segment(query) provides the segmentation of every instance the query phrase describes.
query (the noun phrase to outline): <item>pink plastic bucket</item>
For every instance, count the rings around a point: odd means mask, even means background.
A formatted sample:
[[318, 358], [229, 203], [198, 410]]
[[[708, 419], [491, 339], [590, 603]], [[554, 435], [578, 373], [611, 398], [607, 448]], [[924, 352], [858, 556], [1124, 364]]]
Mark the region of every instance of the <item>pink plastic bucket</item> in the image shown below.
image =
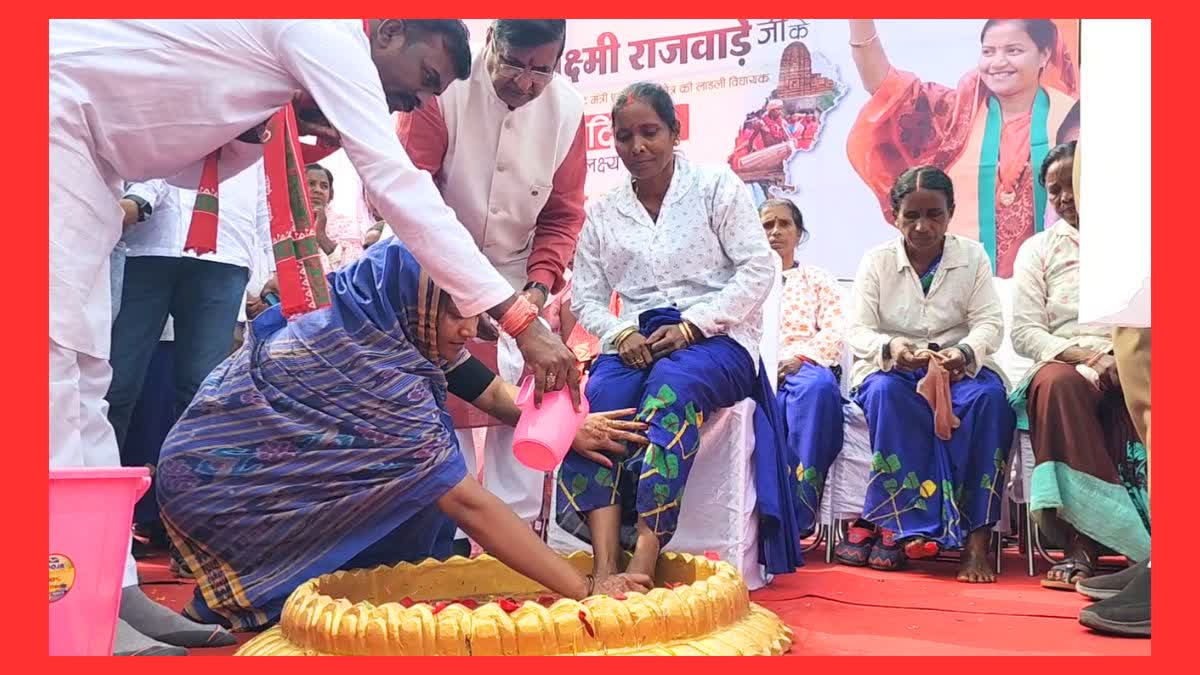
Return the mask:
[[576, 434], [589, 412], [588, 400], [581, 395], [581, 405], [578, 413], [574, 410], [570, 394], [565, 388], [544, 394], [541, 409], [535, 408], [533, 400], [534, 384], [532, 377], [525, 377], [514, 403], [523, 411], [514, 432], [513, 453], [522, 464], [539, 471], [551, 471], [559, 465], [569, 450]]
[[49, 574], [50, 580], [49, 655], [111, 655], [116, 626], [125, 560], [128, 553], [134, 504], [150, 485], [149, 469], [145, 468], [73, 468], [50, 470], [49, 483], [50, 522], [49, 533]]

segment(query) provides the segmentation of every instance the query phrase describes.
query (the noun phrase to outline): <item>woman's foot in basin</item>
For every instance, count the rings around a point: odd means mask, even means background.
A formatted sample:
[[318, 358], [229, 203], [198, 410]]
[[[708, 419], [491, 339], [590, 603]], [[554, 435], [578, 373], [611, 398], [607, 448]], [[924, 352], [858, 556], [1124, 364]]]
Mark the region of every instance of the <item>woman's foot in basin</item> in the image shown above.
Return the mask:
[[620, 519], [620, 508], [617, 504], [593, 510], [587, 513], [587, 522], [591, 534], [593, 554], [593, 565], [592, 574], [596, 582], [620, 572], [619, 564], [622, 553], [619, 539]]
[[644, 520], [639, 518], [637, 526], [637, 539], [632, 557], [626, 571], [630, 573], [646, 575], [653, 580], [655, 574], [656, 566], [660, 551], [659, 541], [657, 536]]

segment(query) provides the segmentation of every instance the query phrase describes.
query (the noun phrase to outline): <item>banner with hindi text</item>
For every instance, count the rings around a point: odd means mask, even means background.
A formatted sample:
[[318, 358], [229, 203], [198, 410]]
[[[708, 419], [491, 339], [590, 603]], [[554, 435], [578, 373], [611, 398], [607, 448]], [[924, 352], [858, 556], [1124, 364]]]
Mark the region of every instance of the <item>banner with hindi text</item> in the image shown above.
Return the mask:
[[[610, 190], [627, 175], [614, 149], [610, 115], [615, 95], [628, 84], [648, 79], [670, 90], [682, 122], [680, 150], [695, 161], [730, 164], [760, 202], [771, 195], [791, 199], [800, 207], [811, 236], [798, 255], [801, 262], [822, 265], [839, 277], [852, 278], [863, 252], [897, 234], [888, 221], [887, 186], [911, 162], [935, 164], [949, 173], [961, 198], [950, 229], [984, 241], [1004, 273], [1021, 241], [1054, 221], [1036, 177], [1041, 158], [1053, 144], [1078, 136], [1078, 19], [1000, 21], [984, 36], [985, 19], [948, 19], [876, 20], [874, 44], [885, 53], [885, 71], [854, 61], [862, 47], [851, 47], [851, 19], [673, 19], [669, 21], [568, 19], [568, 37], [558, 76], [570, 79], [584, 98], [588, 141], [588, 198]], [[490, 20], [467, 20], [477, 49], [482, 46]]]

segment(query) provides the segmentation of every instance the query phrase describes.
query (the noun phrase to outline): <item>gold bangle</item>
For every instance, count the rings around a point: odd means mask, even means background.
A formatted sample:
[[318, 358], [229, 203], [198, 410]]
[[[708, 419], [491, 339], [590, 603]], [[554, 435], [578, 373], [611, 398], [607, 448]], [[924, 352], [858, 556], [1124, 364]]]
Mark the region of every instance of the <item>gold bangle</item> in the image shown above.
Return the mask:
[[619, 347], [622, 342], [634, 333], [638, 331], [637, 327], [630, 327], [617, 334], [613, 343], [615, 347]]
[[693, 330], [686, 321], [682, 321], [680, 326], [688, 346], [691, 346], [695, 344], [695, 338]]
[[877, 30], [872, 36], [865, 40], [860, 42], [849, 41], [849, 45], [853, 48], [862, 48], [868, 46], [879, 39]]

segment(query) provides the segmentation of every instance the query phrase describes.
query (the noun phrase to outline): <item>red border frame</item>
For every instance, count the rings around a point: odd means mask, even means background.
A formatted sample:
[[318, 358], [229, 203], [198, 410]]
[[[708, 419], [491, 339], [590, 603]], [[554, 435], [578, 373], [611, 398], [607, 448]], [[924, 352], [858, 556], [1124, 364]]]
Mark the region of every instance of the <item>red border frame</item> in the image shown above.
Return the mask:
[[[31, 581], [42, 569], [46, 494], [41, 453], [47, 442], [47, 369], [39, 327], [47, 325], [47, 259], [29, 252], [40, 248], [44, 188], [37, 173], [46, 157], [40, 131], [47, 128], [46, 110], [35, 101], [48, 101], [48, 84], [36, 54], [48, 54], [46, 16], [35, 6], [15, 2], [16, 21], [10, 20], [9, 56], [8, 155], [4, 164], [9, 196], [9, 298], [14, 304], [9, 331], [2, 338], [10, 370], [2, 400], [10, 440], [7, 447], [9, 516], [7, 552], [0, 561], [9, 583], [4, 618], [9, 666], [73, 670], [80, 666], [64, 659], [46, 663], [46, 624], [39, 610], [42, 586]], [[1187, 153], [1196, 143], [1184, 125], [1192, 118], [1180, 104], [1195, 73], [1192, 56], [1168, 52], [1194, 45], [1193, 24], [1182, 11], [1148, 4], [1067, 1], [1053, 6], [1018, 0], [1002, 7], [1009, 16], [1035, 16], [1052, 9], [1055, 16], [1128, 16], [1131, 10], [1155, 16], [1153, 58], [1160, 85], [1154, 96], [1157, 112], [1153, 119], [1159, 150], [1154, 159], [1154, 202], [1161, 220], [1152, 254], [1160, 273], [1157, 319], [1160, 323], [1157, 392], [1160, 446], [1169, 452], [1160, 458], [1157, 506], [1160, 568], [1156, 597], [1159, 631], [1154, 640], [1154, 657], [1195, 664], [1182, 633], [1194, 626], [1185, 613], [1196, 597], [1191, 555], [1196, 537], [1183, 496], [1196, 487], [1197, 472], [1184, 457], [1198, 444], [1188, 434], [1188, 384], [1196, 334], [1192, 247], [1170, 236], [1197, 237], [1186, 199], [1196, 188], [1185, 180], [1196, 171]], [[648, 3], [625, 0], [601, 3], [525, 0], [514, 13], [530, 16], [562, 15], [565, 9], [581, 17], [729, 16], [738, 6], [722, 2]], [[220, 0], [202, 5], [132, 2], [105, 8], [89, 2], [61, 2], [43, 9], [56, 15], [96, 16], [117, 13], [188, 18], [200, 12], [229, 16], [247, 12], [246, 3]], [[858, 15], [927, 18], [983, 13], [986, 8], [941, 0], [909, 3], [864, 0], [852, 5], [832, 5], [794, 10], [851, 10]], [[206, 672], [215, 664], [206, 658], [165, 664], [146, 660], [100, 661], [87, 669], [123, 675], [172, 667], [180, 672]], [[261, 13], [318, 16], [340, 8], [327, 2], [294, 2], [259, 6]], [[1062, 666], [1042, 663], [1016, 664], [989, 659], [949, 666], [973, 672]], [[815, 663], [779, 658], [758, 662], [757, 668], [787, 670], [839, 667], [830, 663]], [[458, 14], [491, 16], [498, 7], [488, 0], [467, 0], [452, 7]], [[322, 674], [332, 667], [325, 661], [288, 661], [289, 672]], [[382, 15], [399, 9], [394, 3], [364, 2], [355, 7], [356, 13]], [[602, 661], [575, 661], [569, 667], [580, 672], [607, 672], [614, 668]], [[1088, 662], [1088, 670], [1127, 670], [1132, 664], [1108, 660]], [[1113, 206], [1136, 217], [1149, 212], [1148, 204], [1127, 205], [1116, 194]], [[452, 672], [470, 667], [463, 662], [443, 661], [418, 667]], [[722, 670], [713, 662], [687, 661], [687, 670]], [[488, 664], [486, 669], [530, 668], [530, 664], [510, 661]], [[428, 16], [429, 11], [415, 2], [403, 10]], [[262, 662], [241, 662], [240, 671], [262, 668]], [[892, 664], [906, 670], [912, 663]]]

